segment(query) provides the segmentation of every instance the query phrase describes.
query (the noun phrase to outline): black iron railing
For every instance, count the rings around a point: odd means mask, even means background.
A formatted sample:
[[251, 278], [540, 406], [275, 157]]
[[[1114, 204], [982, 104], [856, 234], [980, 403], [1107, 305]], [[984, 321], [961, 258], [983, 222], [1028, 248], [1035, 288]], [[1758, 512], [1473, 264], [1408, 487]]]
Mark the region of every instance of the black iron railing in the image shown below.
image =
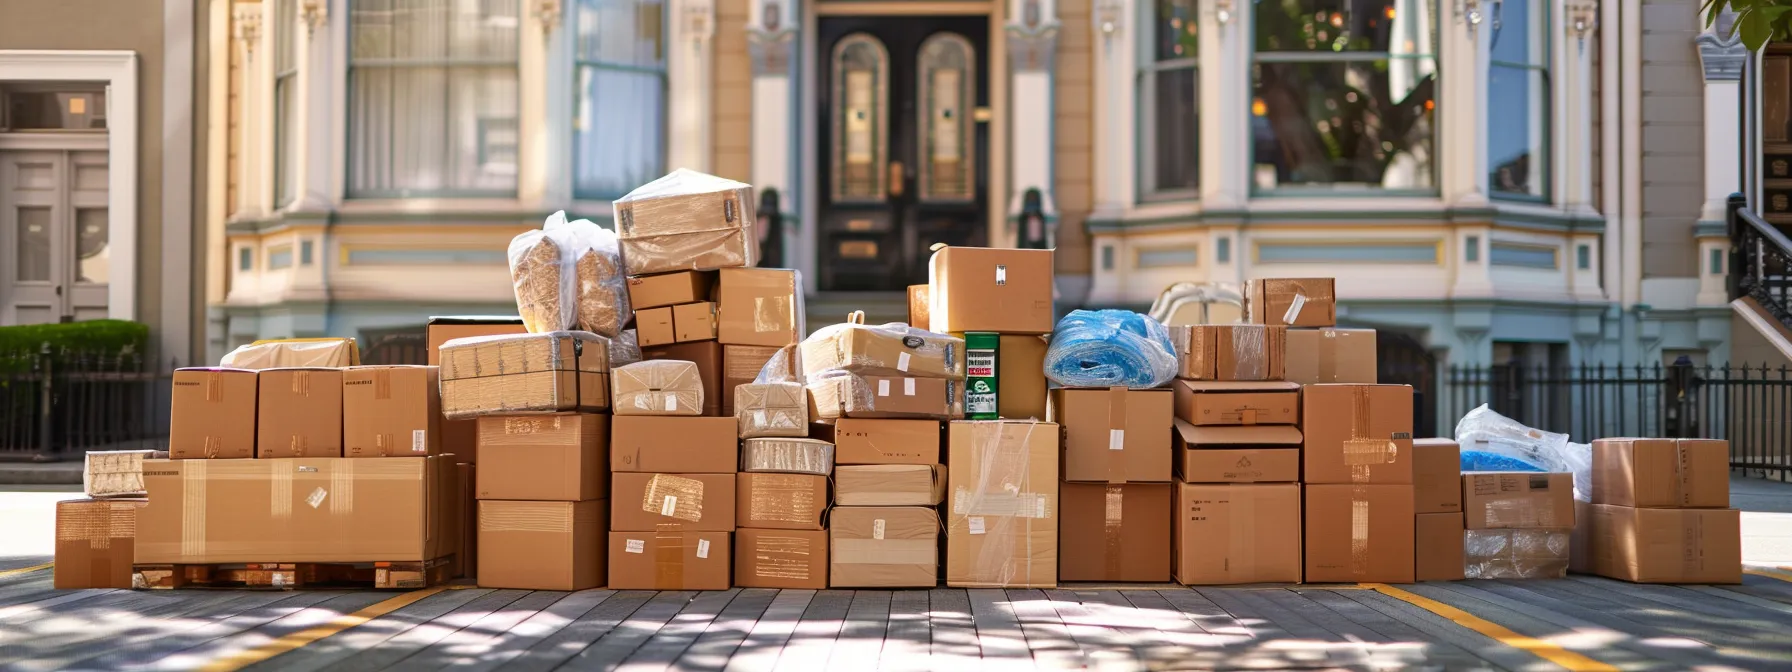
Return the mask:
[[1743, 195], [1733, 194], [1727, 202], [1726, 223], [1731, 242], [1731, 249], [1726, 283], [1730, 300], [1749, 296], [1783, 325], [1792, 328], [1792, 239], [1747, 207]]
[[173, 363], [163, 369], [141, 355], [97, 354], [45, 349], [33, 352], [0, 353], [0, 459], [51, 460], [73, 458], [89, 450], [164, 449], [167, 444], [170, 394]]

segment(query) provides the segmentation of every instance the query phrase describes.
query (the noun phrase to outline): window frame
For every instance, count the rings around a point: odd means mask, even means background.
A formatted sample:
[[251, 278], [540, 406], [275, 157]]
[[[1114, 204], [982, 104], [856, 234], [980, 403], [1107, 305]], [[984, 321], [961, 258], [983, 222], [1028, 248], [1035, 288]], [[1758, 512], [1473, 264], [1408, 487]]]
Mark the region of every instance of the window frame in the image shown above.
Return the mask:
[[[1149, 0], [1140, 3], [1141, 25], [1150, 26], [1137, 48], [1139, 63], [1133, 80], [1136, 104], [1134, 124], [1136, 153], [1134, 158], [1136, 179], [1134, 198], [1138, 203], [1155, 203], [1199, 201], [1202, 184], [1201, 163], [1203, 138], [1200, 125], [1202, 76], [1199, 51], [1200, 0], [1187, 0], [1193, 15], [1187, 19], [1197, 26], [1195, 53], [1178, 59], [1158, 60], [1155, 49], [1159, 38], [1158, 0]], [[1197, 119], [1194, 130], [1195, 150], [1191, 155], [1195, 176], [1195, 186], [1189, 188], [1161, 189], [1157, 187], [1157, 160], [1163, 144], [1155, 141], [1157, 137], [1157, 76], [1185, 70], [1192, 72], [1194, 97], [1190, 103]]]
[[[631, 64], [583, 58], [579, 46], [581, 37], [578, 12], [588, 11], [583, 0], [568, 0], [568, 36], [571, 42], [571, 50], [568, 89], [571, 93], [572, 112], [568, 138], [571, 163], [567, 178], [574, 199], [584, 201], [613, 201], [627, 194], [629, 190], [581, 190], [580, 185], [580, 111], [586, 103], [586, 92], [578, 85], [586, 69], [658, 76], [661, 94], [659, 114], [662, 130], [661, 145], [658, 152], [658, 168], [652, 172], [655, 177], [668, 173], [671, 127], [669, 111], [670, 103], [669, 68], [670, 52], [673, 47], [671, 36], [671, 0], [660, 0], [661, 59], [658, 68]], [[615, 2], [619, 0], [599, 0], [603, 2]]]
[[[297, 45], [297, 0], [272, 0], [275, 14], [274, 26], [275, 34], [272, 95], [273, 167], [272, 173], [274, 202], [276, 209], [283, 208], [296, 200], [296, 183], [289, 185], [287, 181], [297, 176], [297, 166], [287, 164], [297, 158], [289, 144], [296, 141], [290, 125], [293, 120], [287, 113], [287, 106], [292, 103], [295, 92], [298, 68]], [[286, 67], [282, 68], [282, 60], [286, 60]]]
[[[1556, 100], [1552, 67], [1555, 49], [1552, 38], [1553, 20], [1551, 5], [1527, 7], [1528, 11], [1541, 11], [1539, 22], [1523, 28], [1528, 31], [1535, 28], [1526, 43], [1542, 45], [1536, 63], [1522, 63], [1496, 60], [1493, 55], [1493, 47], [1499, 33], [1510, 28], [1504, 21], [1496, 21], [1497, 28], [1491, 26], [1486, 90], [1484, 94], [1491, 100], [1493, 75], [1496, 68], [1528, 76], [1533, 71], [1541, 75], [1540, 100], [1530, 101], [1534, 114], [1531, 121], [1539, 127], [1542, 141], [1538, 152], [1540, 173], [1537, 178], [1541, 187], [1541, 194], [1497, 190], [1495, 185], [1491, 155], [1486, 158], [1479, 170], [1488, 177], [1487, 192], [1489, 198], [1503, 202], [1553, 204], [1555, 193], [1555, 122], [1554, 105]], [[1490, 122], [1484, 130], [1490, 147], [1493, 133]], [[1495, 5], [1495, 12], [1503, 12], [1504, 2]]]

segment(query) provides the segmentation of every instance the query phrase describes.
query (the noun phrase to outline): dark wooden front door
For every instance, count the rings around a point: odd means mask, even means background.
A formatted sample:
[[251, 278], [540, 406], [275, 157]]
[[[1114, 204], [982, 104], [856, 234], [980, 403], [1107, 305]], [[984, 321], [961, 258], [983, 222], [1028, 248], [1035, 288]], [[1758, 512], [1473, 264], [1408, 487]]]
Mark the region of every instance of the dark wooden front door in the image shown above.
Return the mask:
[[820, 226], [817, 266], [823, 291], [888, 291], [926, 282], [928, 258], [932, 244], [983, 245], [986, 239], [987, 125], [976, 112], [987, 104], [987, 17], [826, 17], [819, 24], [820, 79], [818, 83]]

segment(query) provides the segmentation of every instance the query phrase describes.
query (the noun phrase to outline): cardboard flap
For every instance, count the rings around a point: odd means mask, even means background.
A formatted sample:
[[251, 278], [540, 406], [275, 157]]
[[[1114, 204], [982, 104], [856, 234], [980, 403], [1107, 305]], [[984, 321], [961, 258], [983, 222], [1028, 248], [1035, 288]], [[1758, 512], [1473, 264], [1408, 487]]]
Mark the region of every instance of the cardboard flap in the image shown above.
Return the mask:
[[1174, 423], [1176, 431], [1182, 442], [1192, 447], [1217, 446], [1246, 446], [1301, 445], [1304, 437], [1298, 427], [1291, 425], [1215, 426], [1197, 426], [1177, 418]]
[[1273, 392], [1296, 391], [1300, 390], [1301, 384], [1287, 381], [1199, 381], [1186, 379], [1177, 381], [1191, 391], [1200, 392]]
[[433, 316], [428, 318], [426, 324], [430, 326], [443, 325], [523, 325], [521, 317], [517, 316]]

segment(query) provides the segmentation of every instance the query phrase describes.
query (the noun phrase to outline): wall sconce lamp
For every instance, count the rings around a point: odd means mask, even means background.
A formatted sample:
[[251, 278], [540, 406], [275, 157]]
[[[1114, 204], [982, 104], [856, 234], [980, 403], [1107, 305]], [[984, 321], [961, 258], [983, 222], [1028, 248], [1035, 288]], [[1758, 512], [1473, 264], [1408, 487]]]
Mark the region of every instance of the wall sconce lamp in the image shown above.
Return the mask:
[[1565, 7], [1567, 22], [1569, 28], [1577, 39], [1579, 47], [1584, 50], [1585, 42], [1588, 36], [1597, 27], [1598, 19], [1598, 0], [1570, 0]]
[[1121, 29], [1125, 11], [1126, 3], [1122, 0], [1098, 0], [1093, 13], [1096, 26], [1105, 38], [1110, 38]]
[[544, 34], [549, 33], [559, 24], [562, 13], [562, 7], [561, 0], [535, 0], [533, 11], [540, 24]]
[[1234, 5], [1234, 0], [1214, 0], [1215, 14], [1216, 21], [1223, 26], [1227, 25], [1232, 17], [1232, 13]]

